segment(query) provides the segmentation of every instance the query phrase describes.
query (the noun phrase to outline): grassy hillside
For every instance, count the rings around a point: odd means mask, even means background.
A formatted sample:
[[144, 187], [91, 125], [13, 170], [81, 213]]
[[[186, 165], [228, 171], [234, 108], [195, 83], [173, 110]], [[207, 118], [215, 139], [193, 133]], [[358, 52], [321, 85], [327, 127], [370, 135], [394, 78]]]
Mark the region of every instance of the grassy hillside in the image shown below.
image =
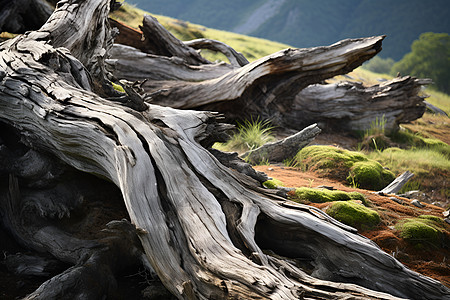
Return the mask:
[[[381, 54], [382, 57], [390, 57], [399, 61], [410, 49], [410, 44], [424, 32], [448, 32], [450, 25], [450, 2], [446, 0], [423, 1], [419, 0], [348, 0], [344, 1], [324, 0], [276, 0], [277, 3], [283, 2], [270, 19], [263, 19], [269, 12], [262, 13], [258, 16], [253, 14], [262, 5], [276, 2], [272, 0], [239, 1], [235, 0], [218, 0], [214, 1], [202, 0], [187, 1], [183, 0], [129, 0], [141, 8], [154, 13], [166, 15], [214, 28], [231, 31], [240, 30], [239, 32], [288, 44], [298, 47], [309, 47], [330, 44], [338, 40], [350, 37], [358, 37], [384, 34], [388, 36], [384, 44], [384, 50]], [[262, 19], [265, 20], [256, 29], [252, 28], [246, 30], [241, 25], [250, 19], [254, 22]]]
[[[157, 18], [159, 22], [180, 40], [190, 40], [203, 37], [206, 38], [218, 40], [227, 44], [243, 54], [250, 62], [259, 58], [289, 47], [288, 45], [259, 38], [252, 37], [225, 31], [209, 28], [199, 25], [169, 17], [155, 14], [150, 14]], [[134, 28], [138, 29], [142, 22], [143, 16], [149, 13], [125, 2], [122, 7], [111, 15], [114, 18], [125, 23]], [[211, 60], [222, 59], [226, 59], [222, 56], [208, 53], [204, 56]]]

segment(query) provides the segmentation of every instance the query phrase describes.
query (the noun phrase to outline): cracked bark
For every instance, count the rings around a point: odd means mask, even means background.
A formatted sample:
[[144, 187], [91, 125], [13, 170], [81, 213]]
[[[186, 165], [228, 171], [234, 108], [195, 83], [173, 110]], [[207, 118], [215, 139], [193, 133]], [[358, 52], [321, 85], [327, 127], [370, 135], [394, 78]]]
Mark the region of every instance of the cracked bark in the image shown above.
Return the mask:
[[[0, 119], [16, 129], [23, 143], [39, 152], [49, 153], [77, 170], [95, 175], [114, 183], [120, 190], [131, 222], [136, 228], [126, 226], [112, 240], [107, 237], [90, 240], [75, 237], [78, 233], [66, 232], [63, 227], [42, 226], [32, 221], [31, 227], [21, 226], [17, 236], [26, 236], [32, 248], [42, 248], [59, 259], [76, 265], [46, 282], [28, 298], [42, 299], [66, 295], [93, 299], [109, 295], [114, 289], [112, 263], [125, 251], [132, 261], [140, 258], [140, 247], [133, 242], [137, 234], [145, 256], [144, 260], [173, 295], [180, 299], [296, 299], [300, 298], [343, 299], [395, 299], [399, 297], [417, 297], [425, 299], [441, 299], [450, 295], [449, 290], [436, 281], [410, 271], [367, 239], [302, 205], [295, 205], [262, 188], [255, 179], [226, 167], [206, 149], [225, 127], [218, 123], [220, 116], [211, 112], [185, 111], [149, 104], [146, 110], [140, 112], [103, 97], [108, 74], [101, 62], [106, 57], [111, 45], [107, 13], [116, 3], [103, 0], [69, 0], [61, 3], [50, 19], [41, 29], [0, 44]], [[310, 51], [287, 50], [243, 68], [236, 77], [252, 76], [251, 70], [283, 62], [284, 78], [293, 84], [304, 75], [289, 64], [296, 55], [305, 56], [306, 61], [319, 61], [323, 67], [335, 64], [331, 69], [348, 69], [360, 62], [326, 62], [328, 48], [317, 48]], [[23, 197], [15, 175], [10, 175], [5, 195], [1, 199], [8, 220], [23, 220], [20, 212]], [[348, 50], [351, 44], [364, 45], [361, 60], [374, 54], [382, 38], [348, 40], [330, 48]], [[64, 209], [49, 208], [53, 212], [61, 212], [66, 222], [74, 222]], [[92, 289], [92, 278], [101, 279], [101, 289]], [[324, 78], [319, 68], [317, 74], [306, 81]], [[78, 202], [74, 197], [69, 203]]]

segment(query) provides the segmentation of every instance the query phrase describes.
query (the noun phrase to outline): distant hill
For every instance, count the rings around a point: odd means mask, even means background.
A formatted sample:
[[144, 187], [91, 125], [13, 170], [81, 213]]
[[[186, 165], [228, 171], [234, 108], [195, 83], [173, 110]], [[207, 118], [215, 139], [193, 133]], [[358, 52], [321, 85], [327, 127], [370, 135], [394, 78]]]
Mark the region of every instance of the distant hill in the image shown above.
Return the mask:
[[129, 0], [126, 1], [152, 13], [169, 16], [205, 26], [264, 38], [288, 44], [297, 47], [310, 47], [330, 44], [345, 38], [368, 36], [384, 34], [388, 36], [383, 45], [384, 50], [379, 54], [383, 57], [390, 57], [397, 61], [410, 51], [411, 44], [422, 32], [450, 32], [450, 0], [433, 0], [429, 1], [417, 0], [287, 0], [255, 0], [251, 1], [229, 0]]

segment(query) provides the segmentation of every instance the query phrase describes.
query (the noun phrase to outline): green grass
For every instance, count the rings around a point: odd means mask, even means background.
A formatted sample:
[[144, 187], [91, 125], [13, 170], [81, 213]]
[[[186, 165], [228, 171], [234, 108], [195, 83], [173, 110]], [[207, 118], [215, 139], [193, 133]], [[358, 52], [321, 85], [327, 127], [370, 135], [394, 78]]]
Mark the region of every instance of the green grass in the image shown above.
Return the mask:
[[266, 143], [274, 141], [275, 137], [272, 135], [272, 131], [273, 127], [270, 126], [268, 122], [262, 121], [258, 119], [256, 120], [246, 120], [242, 123], [238, 122], [237, 126], [237, 130], [226, 143], [216, 143], [213, 148], [223, 151], [234, 151], [242, 153], [250, 150], [258, 148]]
[[394, 133], [389, 134], [389, 136], [393, 142], [407, 145], [408, 148], [413, 149], [425, 149], [433, 151], [439, 153], [443, 154], [447, 159], [450, 159], [450, 146], [438, 139], [424, 137], [417, 133], [413, 133], [412, 131], [408, 130], [401, 130]]
[[434, 169], [439, 169], [450, 170], [450, 160], [443, 154], [433, 149], [408, 149], [408, 150], [397, 148], [389, 148], [381, 152], [371, 152], [367, 154], [369, 158], [373, 159], [381, 163], [396, 173], [400, 173], [409, 170], [416, 173], [424, 172], [428, 172]]
[[427, 89], [423, 92], [430, 97], [426, 98], [426, 101], [439, 108], [446, 112], [449, 116], [450, 114], [450, 96], [447, 94], [431, 89]]
[[450, 175], [450, 161], [446, 155], [434, 149], [422, 148], [409, 149], [389, 148], [380, 152], [371, 152], [367, 154], [369, 158], [376, 160], [388, 168], [397, 175], [409, 170], [416, 175], [404, 186], [400, 192], [401, 193], [411, 190], [415, 190], [419, 189], [423, 192], [428, 193], [432, 193], [443, 199], [450, 197], [450, 189], [447, 182]]

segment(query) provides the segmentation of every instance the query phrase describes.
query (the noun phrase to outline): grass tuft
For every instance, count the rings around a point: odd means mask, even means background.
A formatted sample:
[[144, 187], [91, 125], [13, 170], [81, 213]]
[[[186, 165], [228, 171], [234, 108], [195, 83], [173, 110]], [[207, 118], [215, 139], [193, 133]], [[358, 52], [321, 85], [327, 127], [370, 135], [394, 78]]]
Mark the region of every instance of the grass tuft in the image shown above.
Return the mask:
[[244, 152], [255, 149], [267, 143], [276, 140], [272, 134], [272, 128], [267, 121], [260, 121], [259, 119], [253, 120], [246, 120], [242, 123], [237, 123], [237, 132], [233, 134], [229, 141], [220, 145], [215, 145], [214, 148], [224, 151], [231, 151]]

